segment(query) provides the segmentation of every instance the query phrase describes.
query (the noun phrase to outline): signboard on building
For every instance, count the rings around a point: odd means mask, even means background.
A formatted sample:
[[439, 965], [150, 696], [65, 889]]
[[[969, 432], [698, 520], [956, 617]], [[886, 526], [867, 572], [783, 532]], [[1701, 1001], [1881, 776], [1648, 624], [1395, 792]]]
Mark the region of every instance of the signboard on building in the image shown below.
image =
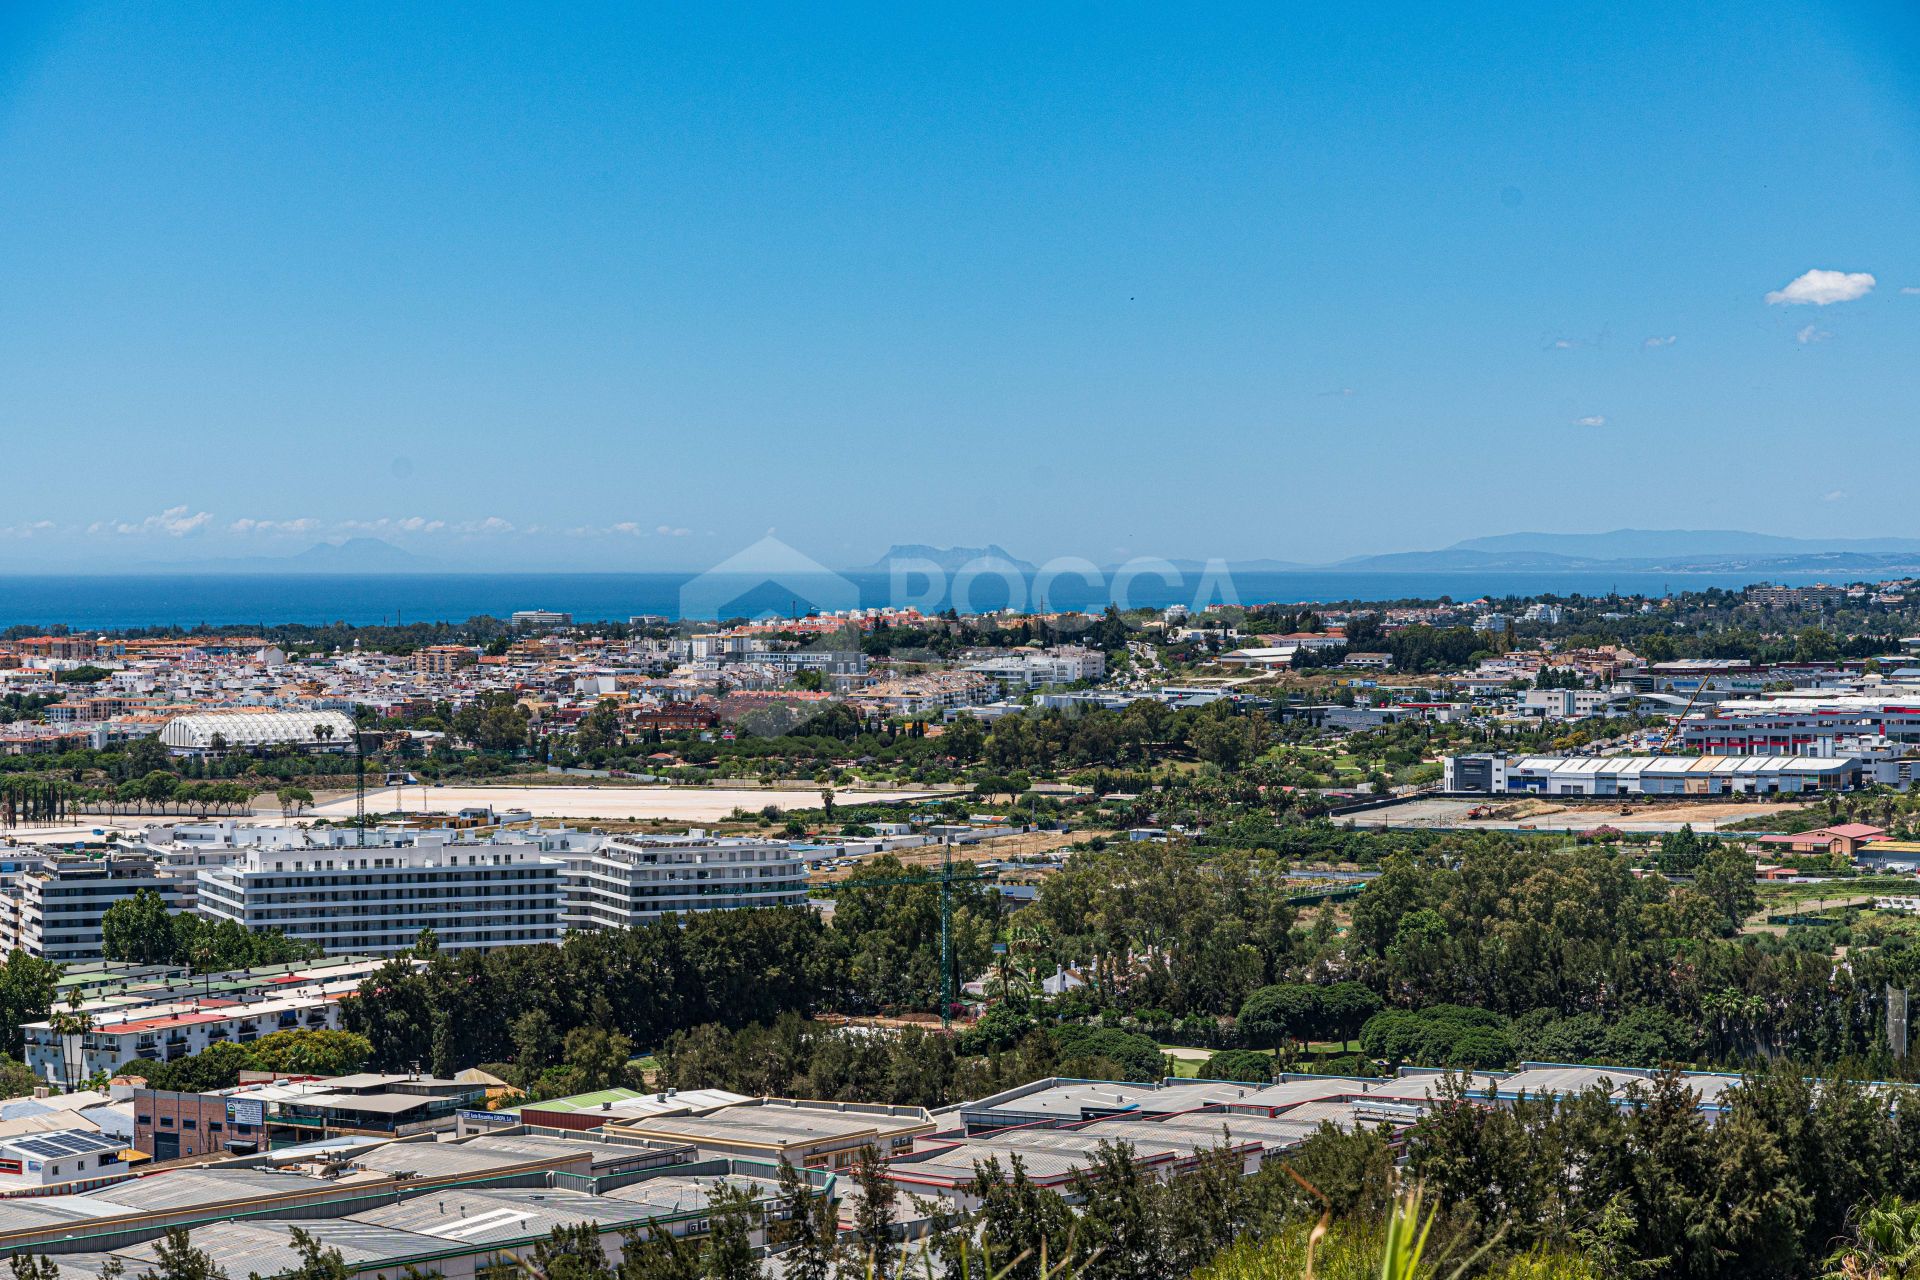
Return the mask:
[[228, 1098], [226, 1102], [226, 1113], [229, 1123], [259, 1126], [264, 1124], [264, 1102], [258, 1099]]

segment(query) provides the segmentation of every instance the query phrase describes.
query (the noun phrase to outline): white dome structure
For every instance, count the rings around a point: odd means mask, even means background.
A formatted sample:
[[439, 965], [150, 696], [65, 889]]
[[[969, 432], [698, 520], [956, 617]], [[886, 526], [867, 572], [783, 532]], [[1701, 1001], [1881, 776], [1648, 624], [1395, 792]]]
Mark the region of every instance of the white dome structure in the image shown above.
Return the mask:
[[348, 716], [338, 711], [239, 710], [196, 712], [177, 716], [167, 722], [159, 734], [162, 744], [180, 754], [202, 754], [216, 750], [214, 738], [219, 737], [222, 749], [243, 751], [282, 745], [299, 745], [311, 750], [350, 750], [355, 726]]

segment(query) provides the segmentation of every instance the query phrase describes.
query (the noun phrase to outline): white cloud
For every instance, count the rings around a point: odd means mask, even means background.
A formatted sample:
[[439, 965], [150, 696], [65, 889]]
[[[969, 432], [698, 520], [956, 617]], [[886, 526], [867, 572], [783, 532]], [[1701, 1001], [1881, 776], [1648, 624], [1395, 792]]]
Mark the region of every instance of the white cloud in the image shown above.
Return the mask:
[[482, 520], [465, 522], [452, 527], [456, 533], [478, 534], [501, 534], [514, 532], [515, 526], [512, 522], [497, 516], [490, 516]]
[[1607, 419], [1602, 415], [1590, 415], [1574, 419], [1574, 425], [1585, 427], [1601, 427], [1606, 425]]
[[196, 532], [208, 525], [213, 519], [211, 513], [204, 511], [190, 513], [189, 506], [179, 505], [137, 522], [119, 521], [98, 521], [88, 526], [88, 533], [98, 535], [183, 537]]
[[343, 531], [369, 533], [434, 533], [442, 531], [447, 527], [444, 521], [415, 515], [403, 518], [382, 517], [374, 520], [350, 520], [341, 522], [337, 527]]
[[1824, 341], [1832, 337], [1831, 333], [1810, 324], [1796, 332], [1795, 339], [1800, 345], [1808, 345]]
[[1831, 503], [1843, 500], [1848, 496], [1845, 490], [1836, 489], [1825, 493], [1822, 497], [1822, 501]]
[[1911, 286], [1901, 287], [1900, 293], [1904, 295], [1920, 295], [1920, 287]]
[[300, 518], [280, 520], [242, 518], [229, 523], [228, 531], [235, 534], [262, 534], [266, 535], [283, 534], [301, 534], [313, 532], [320, 527], [320, 522], [312, 518]]
[[631, 536], [642, 536], [645, 532], [642, 526], [635, 522], [628, 521], [618, 523], [612, 526], [610, 532]]
[[1652, 336], [1644, 340], [1642, 346], [1647, 349], [1659, 348], [1673, 345], [1677, 340], [1677, 335], [1669, 335], [1667, 336]]
[[56, 527], [52, 520], [40, 520], [10, 526], [0, 527], [0, 537], [24, 539], [52, 530]]
[[675, 527], [663, 524], [656, 527], [655, 532], [662, 536], [679, 538], [690, 536], [692, 532], [689, 528]]
[[1812, 268], [1779, 290], [1769, 292], [1765, 299], [1769, 304], [1780, 305], [1812, 304], [1821, 306], [1860, 299], [1872, 290], [1876, 283], [1875, 276], [1864, 272], [1846, 272]]

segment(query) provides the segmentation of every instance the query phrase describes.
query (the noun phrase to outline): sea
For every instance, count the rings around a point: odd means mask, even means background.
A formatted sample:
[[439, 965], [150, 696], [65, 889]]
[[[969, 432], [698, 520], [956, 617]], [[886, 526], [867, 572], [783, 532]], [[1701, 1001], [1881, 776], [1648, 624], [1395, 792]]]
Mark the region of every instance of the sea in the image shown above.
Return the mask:
[[[0, 576], [0, 627], [64, 625], [74, 630], [290, 624], [361, 626], [425, 622], [451, 622], [537, 609], [569, 614], [577, 621], [623, 621], [643, 615], [691, 622], [730, 617], [789, 616], [854, 607], [903, 606], [974, 613], [1010, 608], [1035, 612], [1182, 605], [1196, 610], [1211, 604], [1326, 604], [1521, 596], [1663, 595], [1671, 591], [1743, 588], [1754, 580], [1750, 574], [1701, 572], [1394, 572], [1325, 570], [1220, 574], [1181, 572], [944, 575], [937, 572], [907, 576], [865, 572], [767, 580], [678, 573], [189, 574]], [[1813, 582], [1819, 575], [1774, 574], [1768, 580], [1795, 586]]]

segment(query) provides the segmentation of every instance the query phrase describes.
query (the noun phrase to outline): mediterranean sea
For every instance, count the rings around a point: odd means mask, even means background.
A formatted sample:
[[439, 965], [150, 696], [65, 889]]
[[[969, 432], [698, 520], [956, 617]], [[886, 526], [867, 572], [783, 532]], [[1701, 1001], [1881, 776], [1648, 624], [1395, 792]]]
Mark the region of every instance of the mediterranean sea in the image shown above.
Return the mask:
[[[567, 613], [580, 621], [622, 621], [642, 615], [699, 621], [720, 617], [782, 615], [861, 606], [912, 605], [926, 612], [954, 607], [966, 614], [1000, 609], [1099, 610], [1112, 601], [1129, 607], [1213, 604], [1376, 602], [1540, 595], [1662, 595], [1670, 591], [1743, 588], [1753, 575], [1705, 572], [1376, 572], [1325, 570], [1206, 576], [1199, 574], [983, 575], [971, 578], [913, 577], [903, 580], [871, 571], [773, 582], [678, 573], [592, 573], [272, 574], [24, 575], [0, 577], [0, 627], [64, 625], [75, 630], [286, 624], [457, 622], [481, 615], [503, 618], [518, 610], [539, 609]], [[1815, 581], [1819, 575], [1774, 574], [1768, 580], [1797, 585]]]

